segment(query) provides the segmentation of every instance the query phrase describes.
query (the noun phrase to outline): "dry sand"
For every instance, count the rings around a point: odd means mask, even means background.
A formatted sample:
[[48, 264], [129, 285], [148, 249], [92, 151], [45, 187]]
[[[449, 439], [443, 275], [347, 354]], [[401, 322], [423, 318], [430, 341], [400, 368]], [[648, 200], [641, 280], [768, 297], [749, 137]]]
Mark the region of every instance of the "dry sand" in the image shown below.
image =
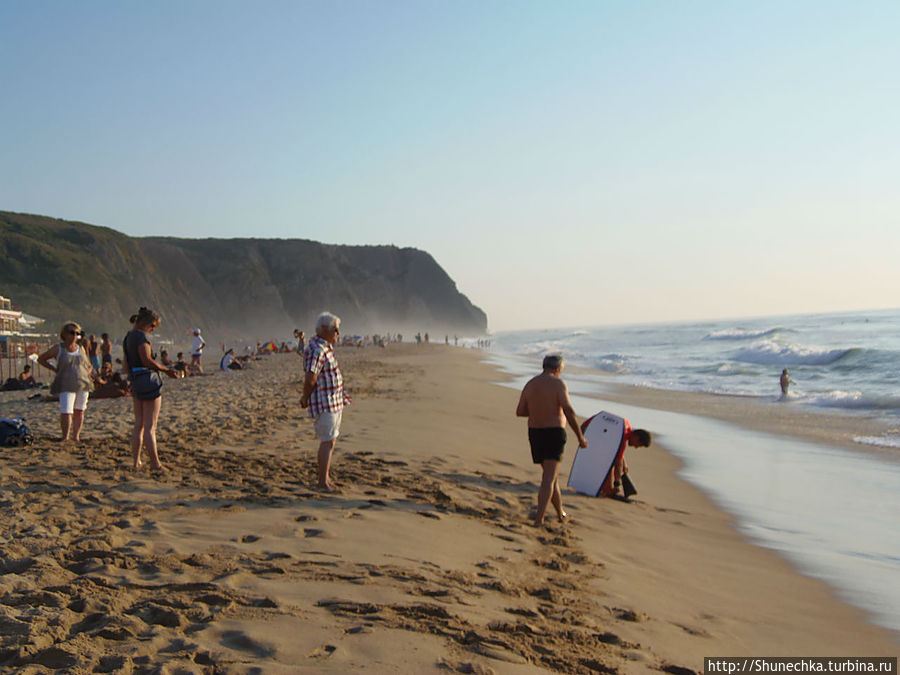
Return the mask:
[[490, 383], [500, 376], [474, 352], [442, 345], [339, 350], [338, 356], [356, 403], [346, 411], [333, 471], [342, 492], [330, 496], [315, 492], [314, 438], [310, 421], [298, 407], [299, 358], [292, 354], [265, 356], [245, 372], [166, 382], [159, 437], [166, 476], [129, 471], [130, 399], [91, 401], [81, 445], [59, 445], [57, 406], [25, 401], [22, 391], [0, 398], [0, 416], [25, 415], [39, 439], [28, 449], [3, 449], [1, 459], [0, 668], [25, 672], [265, 672], [481, 673], [702, 671], [704, 655], [897, 655], [897, 635], [867, 623], [860, 611], [841, 604], [824, 584], [801, 576], [777, 555], [746, 542], [706, 497], [676, 477], [677, 461], [658, 444], [628, 460], [641, 477], [641, 500], [633, 504], [563, 494], [575, 524], [528, 527], [540, 471], [530, 463], [523, 420], [514, 417], [517, 392]]

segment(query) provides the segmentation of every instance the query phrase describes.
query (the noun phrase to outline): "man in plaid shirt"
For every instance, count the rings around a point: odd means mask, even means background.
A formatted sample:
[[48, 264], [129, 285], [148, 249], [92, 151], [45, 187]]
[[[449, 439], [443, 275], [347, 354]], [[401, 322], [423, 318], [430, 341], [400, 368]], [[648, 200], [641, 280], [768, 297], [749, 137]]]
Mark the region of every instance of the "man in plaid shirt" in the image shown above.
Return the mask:
[[340, 330], [340, 318], [325, 311], [316, 320], [316, 336], [311, 339], [304, 353], [304, 374], [303, 390], [300, 402], [302, 408], [308, 408], [310, 416], [316, 420], [314, 426], [320, 442], [318, 453], [318, 488], [327, 491], [335, 490], [329, 475], [332, 455], [340, 429], [343, 406], [351, 402], [344, 392], [342, 376], [332, 347], [337, 342]]

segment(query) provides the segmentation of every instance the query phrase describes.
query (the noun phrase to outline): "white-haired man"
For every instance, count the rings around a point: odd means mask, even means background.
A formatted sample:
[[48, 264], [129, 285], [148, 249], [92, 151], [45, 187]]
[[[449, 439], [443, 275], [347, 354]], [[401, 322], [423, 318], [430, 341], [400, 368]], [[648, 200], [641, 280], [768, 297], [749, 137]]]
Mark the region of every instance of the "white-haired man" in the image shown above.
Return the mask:
[[330, 464], [336, 440], [339, 434], [343, 407], [351, 401], [344, 393], [342, 376], [332, 347], [337, 342], [340, 330], [340, 318], [328, 312], [324, 312], [316, 320], [316, 336], [310, 339], [304, 354], [304, 374], [303, 389], [300, 402], [302, 408], [308, 408], [310, 416], [315, 419], [315, 430], [320, 443], [318, 453], [318, 489], [330, 491], [335, 488], [330, 479]]

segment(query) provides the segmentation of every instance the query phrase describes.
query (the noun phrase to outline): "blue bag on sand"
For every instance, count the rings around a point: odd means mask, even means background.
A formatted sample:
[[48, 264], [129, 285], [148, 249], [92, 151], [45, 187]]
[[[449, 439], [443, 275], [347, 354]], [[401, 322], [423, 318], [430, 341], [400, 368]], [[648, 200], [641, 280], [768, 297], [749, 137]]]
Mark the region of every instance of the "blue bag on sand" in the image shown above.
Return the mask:
[[33, 441], [33, 436], [30, 430], [25, 423], [24, 418], [0, 418], [0, 446], [5, 447], [16, 447], [30, 445]]

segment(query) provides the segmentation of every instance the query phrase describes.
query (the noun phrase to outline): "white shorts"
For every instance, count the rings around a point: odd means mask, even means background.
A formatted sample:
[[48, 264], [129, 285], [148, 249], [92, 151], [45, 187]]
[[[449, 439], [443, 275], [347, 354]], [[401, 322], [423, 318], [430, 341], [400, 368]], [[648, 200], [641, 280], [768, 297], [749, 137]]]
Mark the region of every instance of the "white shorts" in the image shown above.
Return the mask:
[[337, 412], [327, 411], [320, 414], [315, 420], [314, 427], [319, 440], [324, 442], [336, 439], [339, 435], [342, 416], [342, 411]]
[[73, 414], [74, 410], [84, 411], [86, 408], [90, 392], [84, 391], [78, 392], [61, 392], [59, 395], [59, 410], [60, 414]]

